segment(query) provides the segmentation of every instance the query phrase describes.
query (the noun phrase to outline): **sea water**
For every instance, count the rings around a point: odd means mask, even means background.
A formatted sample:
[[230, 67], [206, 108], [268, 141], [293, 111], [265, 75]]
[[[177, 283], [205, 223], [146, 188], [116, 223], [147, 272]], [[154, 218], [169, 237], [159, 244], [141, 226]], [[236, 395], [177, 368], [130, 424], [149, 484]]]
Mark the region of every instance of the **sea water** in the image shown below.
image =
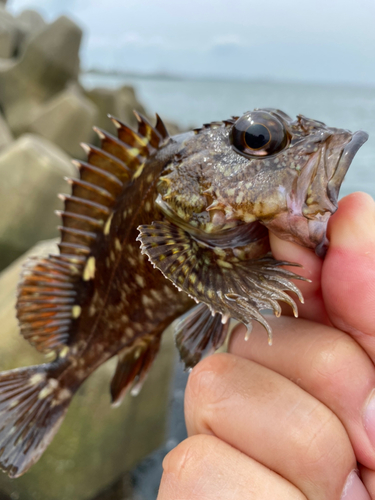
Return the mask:
[[153, 78], [130, 78], [87, 74], [82, 77], [83, 84], [90, 89], [95, 86], [114, 87], [126, 84], [134, 86], [138, 97], [150, 114], [156, 112], [163, 118], [177, 123], [185, 129], [199, 126], [204, 123], [227, 118], [233, 115], [240, 115], [249, 110], [262, 107], [271, 107], [281, 109], [292, 117], [299, 114], [322, 121], [330, 126], [347, 129], [354, 131], [362, 129], [369, 133], [370, 137], [367, 143], [358, 152], [347, 174], [341, 190], [341, 196], [357, 191], [364, 191], [375, 197], [375, 88], [319, 85], [309, 84], [256, 82], [202, 81]]

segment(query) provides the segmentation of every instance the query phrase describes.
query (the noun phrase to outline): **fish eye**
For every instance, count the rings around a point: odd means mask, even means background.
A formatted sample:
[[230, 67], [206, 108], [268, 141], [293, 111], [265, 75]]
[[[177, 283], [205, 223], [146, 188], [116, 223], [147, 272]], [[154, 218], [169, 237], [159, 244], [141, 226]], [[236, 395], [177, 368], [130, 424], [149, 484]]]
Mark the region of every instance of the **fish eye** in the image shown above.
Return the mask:
[[234, 123], [231, 133], [231, 141], [234, 148], [238, 153], [248, 157], [262, 157], [275, 154], [279, 152], [287, 146], [288, 142], [288, 135], [282, 122], [276, 117], [270, 113], [263, 111], [254, 111], [245, 114]]

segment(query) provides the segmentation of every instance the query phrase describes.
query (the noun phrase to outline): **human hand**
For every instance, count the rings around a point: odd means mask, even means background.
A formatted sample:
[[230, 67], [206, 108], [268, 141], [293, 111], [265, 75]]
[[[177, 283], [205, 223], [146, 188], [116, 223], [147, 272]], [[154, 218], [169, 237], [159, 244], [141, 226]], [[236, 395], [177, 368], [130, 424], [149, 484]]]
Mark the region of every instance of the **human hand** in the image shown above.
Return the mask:
[[[185, 398], [185, 413], [189, 437], [166, 456], [158, 500], [267, 499], [350, 500], [375, 499], [375, 202], [367, 195], [357, 193], [342, 199], [338, 212], [332, 217], [329, 226], [330, 247], [323, 262], [311, 251], [271, 236], [272, 250], [276, 258], [300, 263], [304, 266], [300, 273], [311, 279], [312, 283], [297, 282], [305, 298], [305, 305], [299, 306], [300, 316], [298, 320], [287, 316], [269, 319], [274, 333], [273, 347], [268, 346], [267, 337], [261, 326], [256, 324], [248, 342], [244, 340], [244, 326], [237, 327], [232, 335], [228, 353], [210, 356], [198, 364], [190, 375]], [[354, 471], [359, 468], [363, 484]]]

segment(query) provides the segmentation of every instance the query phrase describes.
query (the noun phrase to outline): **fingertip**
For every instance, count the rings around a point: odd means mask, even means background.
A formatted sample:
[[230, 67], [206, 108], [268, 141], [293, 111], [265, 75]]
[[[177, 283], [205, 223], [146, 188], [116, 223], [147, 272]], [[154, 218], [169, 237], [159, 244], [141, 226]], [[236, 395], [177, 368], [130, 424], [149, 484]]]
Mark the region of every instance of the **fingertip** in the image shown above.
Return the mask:
[[290, 268], [293, 272], [311, 280], [312, 281], [316, 281], [316, 277], [319, 277], [321, 269], [322, 263], [321, 259], [310, 249], [301, 246], [295, 243], [283, 240], [277, 237], [277, 236], [270, 232], [270, 241], [272, 253], [275, 259], [287, 261], [293, 263], [299, 264], [302, 268]]
[[375, 201], [370, 195], [361, 192], [357, 192], [344, 197], [339, 203], [339, 209], [331, 218], [329, 222], [327, 234], [330, 241], [330, 248], [338, 247], [354, 249], [360, 251], [370, 245], [374, 245], [375, 241]]
[[[289, 262], [298, 264], [302, 267], [288, 267], [289, 270], [309, 280], [309, 281], [292, 280], [301, 292], [304, 299], [304, 303], [298, 305], [299, 316], [308, 319], [314, 319], [319, 322], [326, 323], [327, 319], [321, 294], [321, 274], [323, 262], [314, 252], [313, 250], [305, 248], [295, 243], [285, 241], [270, 233], [270, 242], [273, 255], [277, 260], [289, 261]], [[283, 314], [291, 315], [289, 307], [283, 307]]]

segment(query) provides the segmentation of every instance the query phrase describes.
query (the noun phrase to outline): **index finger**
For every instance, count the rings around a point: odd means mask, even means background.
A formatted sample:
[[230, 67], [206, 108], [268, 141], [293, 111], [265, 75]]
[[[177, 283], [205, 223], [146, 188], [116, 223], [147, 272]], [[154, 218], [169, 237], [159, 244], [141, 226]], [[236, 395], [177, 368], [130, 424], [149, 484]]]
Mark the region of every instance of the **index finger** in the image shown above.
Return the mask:
[[[302, 267], [286, 267], [292, 272], [308, 279], [309, 281], [292, 280], [301, 292], [304, 298], [304, 304], [298, 304], [298, 309], [299, 317], [331, 326], [325, 307], [321, 287], [321, 277], [323, 262], [311, 249], [308, 249], [294, 243], [282, 240], [270, 232], [270, 243], [273, 256], [278, 260], [299, 264]], [[291, 316], [292, 312], [288, 306], [282, 306], [283, 314]]]

